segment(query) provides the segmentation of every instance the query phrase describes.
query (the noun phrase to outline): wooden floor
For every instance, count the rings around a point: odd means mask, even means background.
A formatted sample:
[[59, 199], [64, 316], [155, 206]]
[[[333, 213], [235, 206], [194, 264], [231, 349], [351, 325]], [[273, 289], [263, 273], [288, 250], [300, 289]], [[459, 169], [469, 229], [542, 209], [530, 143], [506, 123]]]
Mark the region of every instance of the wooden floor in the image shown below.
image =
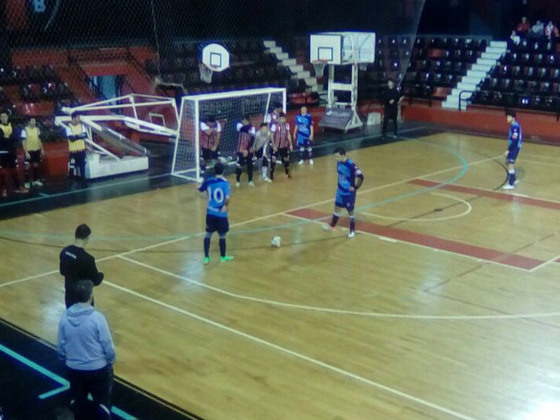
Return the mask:
[[[72, 238], [75, 225], [86, 222], [94, 229], [89, 251], [96, 256], [107, 280], [95, 291], [96, 307], [107, 315], [117, 347], [116, 374], [159, 397], [209, 419], [560, 419], [560, 148], [526, 143], [518, 161], [519, 185], [513, 193], [502, 192], [505, 141], [444, 132], [437, 135], [349, 152], [367, 177], [357, 201], [359, 235], [349, 240], [343, 227], [336, 233], [324, 233], [317, 219], [330, 217], [336, 185], [335, 157], [317, 158], [314, 166], [295, 167], [294, 178], [250, 189], [244, 184], [232, 194], [228, 247], [236, 259], [230, 263], [217, 263], [217, 243], [212, 244], [214, 259], [207, 268], [202, 265], [202, 233], [206, 203], [191, 184], [72, 207], [0, 222], [0, 317], [54, 343], [58, 321], [63, 310], [63, 282], [58, 273], [58, 252]], [[275, 250], [268, 245], [273, 235], [281, 235], [285, 246]]]

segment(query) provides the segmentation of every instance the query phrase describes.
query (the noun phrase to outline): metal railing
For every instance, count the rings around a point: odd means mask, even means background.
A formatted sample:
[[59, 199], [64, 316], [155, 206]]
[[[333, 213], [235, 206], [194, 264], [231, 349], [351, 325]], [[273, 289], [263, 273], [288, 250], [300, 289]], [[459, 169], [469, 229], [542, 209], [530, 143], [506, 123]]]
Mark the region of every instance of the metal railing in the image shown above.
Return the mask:
[[[462, 111], [462, 103], [463, 99], [462, 98], [463, 94], [468, 93], [472, 94], [471, 95], [475, 93], [475, 91], [471, 90], [461, 90], [459, 93], [458, 110], [461, 111]], [[468, 102], [470, 98], [465, 100], [466, 101]]]

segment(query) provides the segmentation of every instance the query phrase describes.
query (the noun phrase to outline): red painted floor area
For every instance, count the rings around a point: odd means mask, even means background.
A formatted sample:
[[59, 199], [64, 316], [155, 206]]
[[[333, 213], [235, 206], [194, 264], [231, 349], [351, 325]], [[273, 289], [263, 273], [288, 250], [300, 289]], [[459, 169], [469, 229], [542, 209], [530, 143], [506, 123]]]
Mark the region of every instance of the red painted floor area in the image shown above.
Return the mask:
[[[515, 254], [506, 253], [497, 250], [468, 244], [452, 240], [440, 238], [434, 236], [376, 224], [359, 220], [357, 227], [357, 231], [365, 232], [405, 242], [424, 246], [471, 257], [486, 261], [494, 262], [513, 267], [530, 270], [544, 263], [543, 261]], [[319, 219], [326, 220], [329, 214], [311, 209], [300, 209], [287, 214], [311, 220]], [[348, 227], [347, 218], [342, 217], [339, 223], [343, 226]]]
[[560, 203], [541, 199], [536, 199], [528, 197], [524, 197], [505, 193], [496, 192], [478, 188], [449, 184], [442, 184], [438, 182], [422, 179], [416, 179], [408, 182], [412, 184], [427, 187], [431, 187], [438, 186], [438, 189], [459, 192], [459, 193], [470, 194], [476, 196], [483, 196], [495, 199], [523, 204], [556, 210], [560, 210]]

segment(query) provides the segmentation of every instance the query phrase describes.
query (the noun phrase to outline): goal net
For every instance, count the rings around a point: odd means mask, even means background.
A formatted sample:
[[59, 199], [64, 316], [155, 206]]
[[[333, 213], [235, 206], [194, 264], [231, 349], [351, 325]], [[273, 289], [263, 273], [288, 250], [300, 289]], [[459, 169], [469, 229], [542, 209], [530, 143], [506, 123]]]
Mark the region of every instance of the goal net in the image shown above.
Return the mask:
[[257, 130], [267, 114], [278, 104], [286, 111], [286, 88], [264, 88], [186, 96], [182, 98], [179, 133], [175, 146], [172, 168], [172, 175], [195, 181], [201, 181], [200, 160], [200, 125], [209, 116], [213, 116], [221, 127], [221, 136], [219, 148], [219, 157], [234, 162], [237, 139], [236, 125], [244, 115], [249, 115], [251, 122]]

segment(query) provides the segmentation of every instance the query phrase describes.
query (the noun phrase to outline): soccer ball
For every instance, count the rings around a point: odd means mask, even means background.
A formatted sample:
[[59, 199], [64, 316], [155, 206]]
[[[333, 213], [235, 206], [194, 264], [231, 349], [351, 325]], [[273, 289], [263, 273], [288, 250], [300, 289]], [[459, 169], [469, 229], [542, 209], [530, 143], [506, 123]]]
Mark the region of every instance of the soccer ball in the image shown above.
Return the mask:
[[281, 247], [282, 243], [282, 240], [280, 236], [274, 236], [271, 240], [271, 246], [277, 248]]

